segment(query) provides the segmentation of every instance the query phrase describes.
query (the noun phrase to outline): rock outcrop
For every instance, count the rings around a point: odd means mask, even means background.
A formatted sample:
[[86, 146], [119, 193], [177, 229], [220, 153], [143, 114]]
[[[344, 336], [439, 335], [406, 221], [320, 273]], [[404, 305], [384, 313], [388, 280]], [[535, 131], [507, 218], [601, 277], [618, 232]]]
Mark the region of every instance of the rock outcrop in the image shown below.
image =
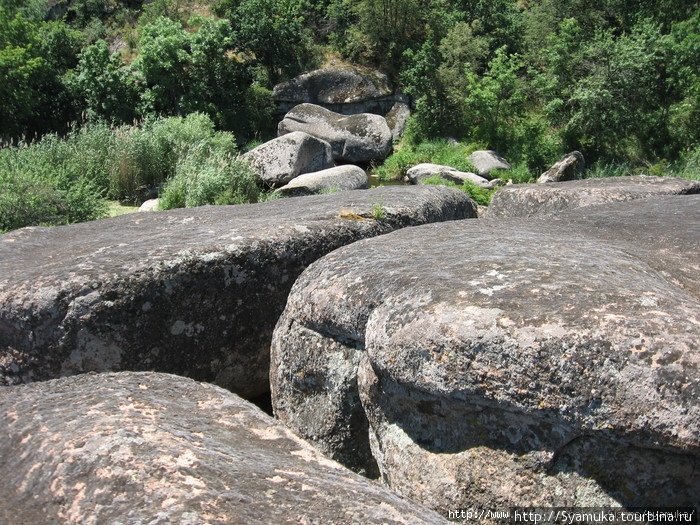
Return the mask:
[[295, 279], [310, 263], [339, 246], [406, 226], [475, 216], [475, 204], [457, 190], [433, 187], [394, 187], [235, 206], [211, 206], [154, 213], [132, 214], [110, 219], [54, 228], [25, 228], [0, 236], [0, 384], [38, 381], [90, 371], [152, 370], [179, 374], [220, 385], [248, 397], [258, 395], [269, 390], [268, 370], [270, 337]]
[[475, 169], [478, 175], [488, 179], [493, 179], [492, 172], [496, 170], [506, 170], [511, 169], [511, 165], [503, 158], [493, 151], [489, 150], [479, 150], [473, 152], [468, 159]]
[[303, 74], [289, 81], [276, 85], [273, 91], [273, 99], [283, 115], [299, 104], [308, 103], [319, 105], [334, 112], [349, 115], [361, 113], [387, 114], [396, 102], [406, 102], [405, 97], [394, 94], [393, 89], [386, 75], [377, 71], [372, 71], [350, 66], [338, 66], [319, 69]]
[[426, 179], [437, 176], [451, 182], [458, 184], [462, 184], [468, 182], [480, 187], [487, 188], [494, 188], [503, 182], [499, 179], [490, 181], [476, 174], [467, 172], [463, 172], [451, 167], [447, 166], [428, 163], [422, 163], [408, 169], [406, 173], [406, 177], [411, 184], [419, 184]]
[[307, 174], [297, 177], [286, 185], [275, 191], [278, 193], [287, 196], [303, 196], [322, 193], [329, 193], [352, 190], [364, 189], [368, 189], [368, 177], [364, 170], [357, 166], [351, 165], [345, 165], [317, 172]]
[[681, 196], [602, 205], [539, 220], [463, 221], [408, 229], [339, 249], [310, 266], [297, 280], [273, 337], [271, 377], [275, 415], [331, 456], [358, 471], [381, 474], [384, 481], [401, 494], [437, 509], [462, 508], [491, 509], [524, 506], [679, 505], [694, 505], [700, 492], [700, 321], [700, 196]]
[[581, 179], [585, 165], [583, 156], [579, 151], [574, 151], [564, 156], [547, 171], [540, 176], [537, 181], [539, 183], [558, 182]]
[[434, 524], [449, 523], [442, 517], [411, 502], [323, 457], [319, 452], [255, 406], [217, 387], [170, 375], [149, 373], [121, 373], [117, 374], [93, 374], [4, 389], [0, 398], [0, 415], [4, 425], [0, 437], [0, 523], [18, 525], [63, 524], [142, 524], [146, 523], [213, 524], [401, 524], [409, 523]]
[[160, 199], [156, 198], [157, 199], [150, 199], [142, 203], [138, 210], [140, 212], [150, 212], [159, 210], [159, 205]]
[[282, 138], [287, 134], [297, 131], [301, 131], [328, 142], [332, 148], [332, 155], [335, 160], [353, 163], [363, 163], [375, 160], [383, 160], [390, 153], [392, 145], [392, 134], [385, 119], [381, 116], [367, 113], [345, 116], [312, 104], [300, 104], [290, 111], [278, 125], [278, 133]]
[[399, 141], [403, 135], [409, 118], [411, 114], [411, 111], [409, 105], [403, 102], [396, 102], [385, 116], [386, 121], [392, 133], [392, 139], [395, 143]]
[[278, 187], [283, 185], [302, 174], [323, 170], [334, 166], [330, 144], [306, 133], [297, 131], [269, 141], [244, 154], [242, 158], [247, 161], [260, 181], [269, 187]]
[[486, 213], [486, 218], [524, 217], [563, 212], [570, 209], [605, 203], [669, 195], [680, 195], [700, 193], [700, 181], [692, 181], [683, 179], [642, 176], [589, 179], [564, 182], [556, 184], [533, 184], [509, 185], [495, 193]]

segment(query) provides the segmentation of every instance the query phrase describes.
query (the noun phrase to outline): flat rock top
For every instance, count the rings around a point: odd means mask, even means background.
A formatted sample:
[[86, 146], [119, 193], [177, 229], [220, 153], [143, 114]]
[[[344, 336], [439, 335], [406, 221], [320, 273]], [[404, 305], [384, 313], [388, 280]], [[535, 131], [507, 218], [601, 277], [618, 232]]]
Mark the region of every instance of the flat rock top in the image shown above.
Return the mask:
[[277, 101], [306, 102], [328, 104], [338, 104], [360, 102], [390, 96], [392, 91], [388, 78], [384, 74], [374, 71], [366, 71], [356, 68], [329, 67], [312, 71], [297, 77], [287, 82], [274, 86], [273, 97]]
[[317, 331], [363, 342], [375, 370], [401, 384], [449, 398], [519, 412], [539, 411], [567, 424], [574, 436], [596, 431], [637, 445], [700, 453], [700, 282], [700, 196], [684, 196], [602, 205], [543, 220], [461, 221], [408, 229], [345, 247], [317, 261], [297, 280], [286, 307], [295, 320]]
[[665, 195], [700, 193], [700, 181], [695, 181], [666, 177], [632, 176], [628, 177], [614, 177], [534, 184], [511, 185], [499, 190], [494, 196], [486, 216], [490, 218], [520, 217], [559, 212], [567, 209], [609, 202], [623, 201]]
[[16, 525], [46, 523], [111, 523], [134, 524], [150, 523], [233, 524], [270, 523], [379, 524], [448, 523], [437, 514], [423, 509], [328, 459], [255, 406], [222, 389], [176, 376], [151, 373], [91, 374], [3, 389], [0, 393], [0, 415], [4, 423], [0, 439], [0, 522]]
[[320, 235], [333, 226], [351, 227], [360, 229], [372, 227], [373, 208], [380, 206], [385, 210], [385, 221], [396, 226], [405, 224], [438, 209], [445, 203], [454, 203], [456, 207], [465, 207], [465, 198], [457, 191], [438, 188], [387, 187], [332, 195], [311, 196], [301, 200], [279, 200], [266, 203], [232, 206], [208, 206], [144, 214], [132, 214], [104, 220], [52, 228], [31, 227], [22, 229], [0, 236], [0, 299], [18, 286], [35, 289], [41, 286], [64, 285], [68, 280], [110, 279], [126, 272], [137, 272], [141, 269], [162, 268], [185, 263], [192, 258], [203, 259], [222, 253], [234, 253], [250, 249], [256, 243], [274, 242], [316, 232]]

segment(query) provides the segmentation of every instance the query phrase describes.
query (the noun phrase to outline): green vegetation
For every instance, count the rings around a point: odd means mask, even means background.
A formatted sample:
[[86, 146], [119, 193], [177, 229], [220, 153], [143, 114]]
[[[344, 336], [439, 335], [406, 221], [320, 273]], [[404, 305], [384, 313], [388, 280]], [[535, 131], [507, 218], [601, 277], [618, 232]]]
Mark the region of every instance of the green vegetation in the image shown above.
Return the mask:
[[446, 186], [455, 188], [460, 190], [467, 194], [478, 204], [486, 206], [489, 204], [493, 195], [498, 190], [483, 188], [475, 185], [469, 182], [465, 182], [461, 185], [460, 185], [436, 175], [428, 178], [422, 181], [422, 184]]
[[162, 187], [163, 197], [160, 208], [258, 201], [260, 193], [247, 167], [238, 160], [234, 137], [231, 133], [215, 131], [213, 122], [206, 115], [194, 113], [186, 117], [155, 118], [137, 126], [110, 127], [105, 124], [92, 124], [71, 132], [62, 139], [51, 134], [32, 144], [22, 143], [15, 147], [0, 149], [0, 232], [28, 225], [64, 224], [100, 218], [112, 213], [114, 206], [108, 206], [107, 199], [128, 203], [139, 203]]
[[409, 168], [418, 164], [428, 162], [452, 167], [461, 171], [474, 171], [473, 167], [468, 160], [468, 156], [474, 151], [482, 148], [481, 144], [465, 144], [444, 139], [428, 140], [417, 143], [412, 140], [411, 131], [415, 121], [410, 121], [408, 127], [407, 135], [400, 146], [384, 163], [373, 170], [373, 174], [381, 180], [388, 181], [402, 178]]
[[31, 224], [61, 224], [105, 216], [105, 199], [135, 203], [157, 189], [168, 207], [209, 202], [243, 202], [270, 198], [253, 185], [249, 172], [236, 159], [236, 151], [270, 137], [274, 132], [272, 86], [332, 57], [383, 70], [399, 88], [412, 97], [415, 108], [405, 140], [375, 174], [382, 180], [401, 178], [410, 164], [432, 162], [470, 171], [466, 156], [476, 148], [494, 149], [510, 160], [514, 170], [498, 175], [519, 182], [531, 181], [567, 151], [580, 150], [589, 164], [588, 176], [641, 173], [699, 178], [700, 141], [700, 11], [695, 0], [590, 0], [445, 0], [430, 2], [415, 0], [56, 0], [0, 0], [0, 230]]

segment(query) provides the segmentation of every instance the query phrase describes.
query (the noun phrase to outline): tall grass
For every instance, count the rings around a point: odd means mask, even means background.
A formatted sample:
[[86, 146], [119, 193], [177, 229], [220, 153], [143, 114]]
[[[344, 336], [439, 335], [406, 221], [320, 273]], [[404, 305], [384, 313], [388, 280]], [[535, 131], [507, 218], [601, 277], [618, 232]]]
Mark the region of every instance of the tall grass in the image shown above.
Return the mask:
[[[165, 207], [256, 201], [259, 196], [253, 177], [237, 160], [235, 139], [231, 133], [215, 131], [213, 123], [206, 115], [196, 113], [184, 117], [160, 118], [147, 121], [138, 125], [113, 128], [103, 124], [94, 124], [73, 131], [64, 137], [49, 135], [37, 142], [0, 149], [0, 232], [30, 225], [57, 225], [96, 219], [108, 215], [107, 199], [118, 200], [123, 203], [138, 204], [168, 188], [169, 193], [164, 203]], [[186, 199], [173, 198], [173, 187], [186, 181]]]

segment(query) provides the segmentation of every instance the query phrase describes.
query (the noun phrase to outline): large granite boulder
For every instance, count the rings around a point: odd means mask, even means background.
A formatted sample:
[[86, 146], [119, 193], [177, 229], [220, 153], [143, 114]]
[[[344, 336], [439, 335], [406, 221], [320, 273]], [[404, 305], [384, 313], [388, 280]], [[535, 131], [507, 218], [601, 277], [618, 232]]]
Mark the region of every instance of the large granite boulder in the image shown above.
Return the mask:
[[515, 506], [696, 505], [700, 487], [700, 318], [700, 196], [684, 196], [602, 205], [540, 220], [464, 221], [408, 229], [339, 249], [311, 265], [297, 280], [273, 337], [271, 377], [275, 415], [332, 457], [360, 472], [375, 473], [399, 493], [437, 509], [464, 508], [491, 510]]
[[474, 167], [477, 174], [485, 178], [489, 179], [493, 178], [493, 172], [497, 170], [506, 170], [511, 169], [511, 165], [502, 157], [495, 152], [490, 150], [476, 150], [467, 158]]
[[531, 184], [509, 185], [495, 193], [486, 213], [486, 218], [524, 217], [547, 214], [561, 213], [566, 210], [598, 204], [669, 195], [679, 195], [700, 193], [700, 181], [693, 181], [682, 179], [641, 176], [588, 179], [551, 184]]
[[319, 105], [335, 112], [348, 115], [362, 113], [386, 114], [397, 101], [405, 101], [403, 96], [394, 95], [393, 89], [386, 75], [380, 72], [363, 69], [352, 66], [333, 66], [315, 70], [301, 75], [289, 81], [276, 85], [273, 90], [273, 98], [278, 108], [284, 114], [299, 104], [308, 103]]
[[307, 173], [327, 169], [334, 166], [330, 144], [304, 132], [294, 132], [267, 142], [244, 154], [242, 158], [247, 161], [260, 181], [269, 187], [278, 187], [287, 183], [297, 176]]
[[0, 415], [4, 424], [0, 439], [0, 523], [26, 525], [57, 523], [132, 524], [159, 523], [198, 524], [401, 524], [410, 523], [435, 524], [448, 523], [444, 518], [413, 503], [323, 457], [317, 450], [253, 405], [218, 387], [167, 374], [128, 373], [90, 374], [4, 389], [0, 398]]
[[574, 151], [564, 156], [549, 169], [538, 178], [537, 183], [558, 182], [581, 179], [585, 165], [583, 156], [579, 151]]
[[463, 172], [449, 166], [427, 163], [422, 163], [408, 169], [406, 173], [406, 179], [412, 184], [420, 184], [425, 180], [436, 176], [446, 180], [460, 185], [466, 182], [485, 188], [493, 188], [499, 185], [502, 181], [498, 179], [491, 181], [473, 173]]
[[218, 384], [248, 397], [269, 391], [268, 370], [270, 337], [295, 279], [310, 263], [339, 246], [406, 226], [474, 216], [474, 203], [457, 190], [439, 188], [392, 187], [238, 206], [210, 206], [128, 216], [55, 228], [25, 228], [0, 236], [0, 384], [37, 381], [89, 371], [151, 370], [175, 373]]
[[357, 166], [351, 165], [344, 165], [317, 172], [307, 174], [297, 177], [287, 184], [275, 192], [286, 196], [302, 196], [314, 194], [363, 189], [368, 189], [368, 179], [367, 175], [363, 169]]
[[307, 133], [331, 144], [332, 150], [332, 155], [335, 160], [356, 163], [363, 163], [375, 160], [382, 160], [387, 157], [391, 150], [392, 144], [392, 134], [385, 119], [381, 116], [367, 113], [345, 116], [312, 104], [300, 104], [290, 111], [278, 125], [278, 134], [282, 137], [289, 133], [300, 131]]

